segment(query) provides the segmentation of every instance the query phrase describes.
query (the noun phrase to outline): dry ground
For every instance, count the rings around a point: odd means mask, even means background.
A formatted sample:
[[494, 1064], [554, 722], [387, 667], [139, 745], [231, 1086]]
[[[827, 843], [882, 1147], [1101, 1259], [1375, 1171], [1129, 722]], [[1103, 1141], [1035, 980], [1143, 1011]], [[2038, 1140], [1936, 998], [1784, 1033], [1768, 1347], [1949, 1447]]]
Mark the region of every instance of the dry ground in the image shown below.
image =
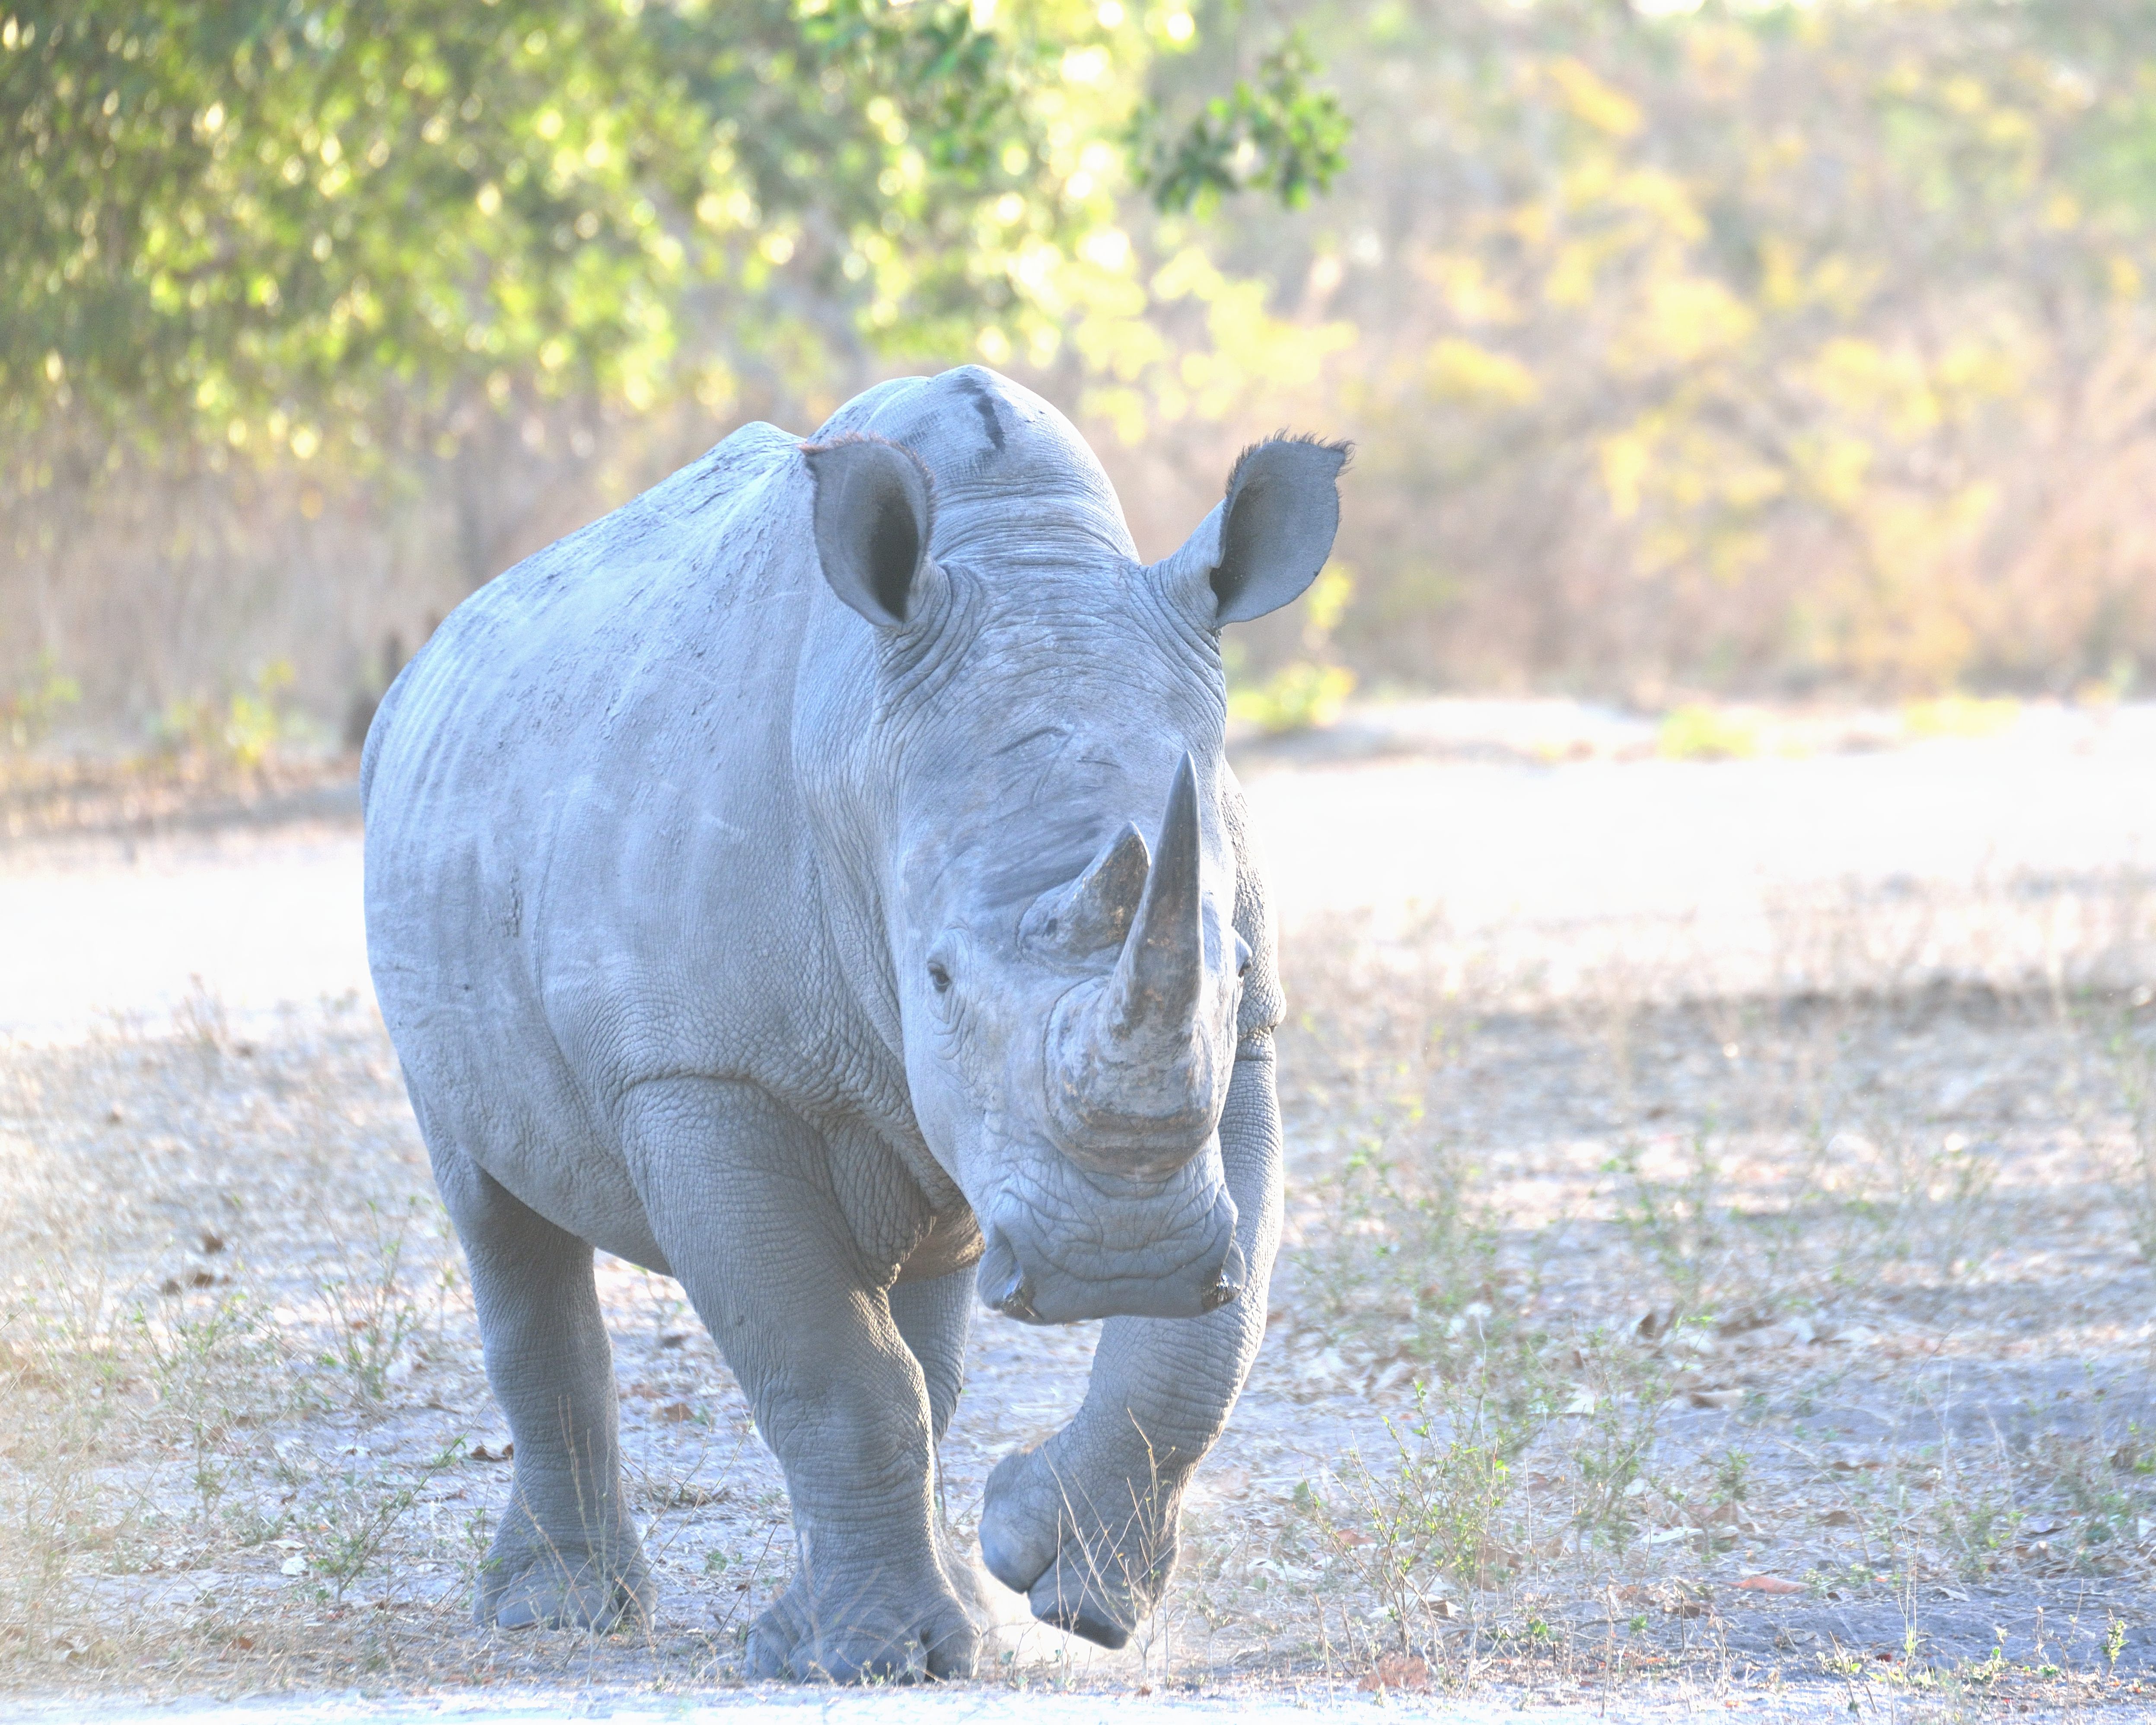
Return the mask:
[[[1286, 952], [1297, 1010], [1281, 1041], [1293, 1164], [1291, 1235], [1253, 1386], [1188, 1509], [1182, 1575], [1140, 1643], [1116, 1657], [1017, 1625], [998, 1640], [994, 1681], [1116, 1692], [1415, 1691], [1598, 1706], [1795, 1702], [1948, 1716], [2019, 1706], [2143, 1708], [2156, 1684], [2156, 886], [2129, 865], [1781, 892], [1765, 915], [1778, 988], [1702, 988], [1727, 958], [1692, 917], [1465, 926], [1440, 917], [1306, 917]], [[241, 1017], [203, 991], [154, 1022], [114, 1020], [85, 1039], [0, 1046], [0, 1346], [10, 1418], [0, 1438], [0, 1681], [15, 1694], [585, 1687], [679, 1693], [735, 1681], [742, 1634], [789, 1565], [784, 1494], [728, 1375], [672, 1282], [603, 1260], [629, 1457], [663, 1599], [648, 1634], [611, 1637], [475, 1635], [465, 1625], [471, 1579], [508, 1482], [462, 1279], [379, 1024], [365, 1002]], [[1043, 1333], [984, 1317], [946, 1468], [946, 1511], [963, 1532], [994, 1457], [1058, 1424], [1080, 1394], [1091, 1328]]]

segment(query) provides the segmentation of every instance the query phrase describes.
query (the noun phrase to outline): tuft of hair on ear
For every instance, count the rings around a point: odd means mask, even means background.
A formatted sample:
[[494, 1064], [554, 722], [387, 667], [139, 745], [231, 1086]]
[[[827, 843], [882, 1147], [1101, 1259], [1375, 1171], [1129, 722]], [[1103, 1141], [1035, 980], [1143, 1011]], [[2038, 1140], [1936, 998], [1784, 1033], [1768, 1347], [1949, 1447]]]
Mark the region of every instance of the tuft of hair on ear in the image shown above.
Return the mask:
[[1351, 439], [1333, 439], [1315, 433], [1293, 433], [1283, 429], [1270, 436], [1247, 444], [1239, 454], [1229, 475], [1223, 495], [1234, 495], [1241, 480], [1247, 464], [1260, 449], [1276, 444], [1292, 444], [1318, 447], [1341, 457], [1340, 473], [1345, 475], [1352, 464], [1355, 446]]
[[804, 457], [818, 455], [850, 445], [862, 444], [882, 445], [902, 454], [919, 474], [928, 503], [928, 527], [932, 528], [937, 502], [937, 487], [934, 472], [911, 446], [870, 432], [850, 431], [821, 441], [800, 443], [798, 449]]

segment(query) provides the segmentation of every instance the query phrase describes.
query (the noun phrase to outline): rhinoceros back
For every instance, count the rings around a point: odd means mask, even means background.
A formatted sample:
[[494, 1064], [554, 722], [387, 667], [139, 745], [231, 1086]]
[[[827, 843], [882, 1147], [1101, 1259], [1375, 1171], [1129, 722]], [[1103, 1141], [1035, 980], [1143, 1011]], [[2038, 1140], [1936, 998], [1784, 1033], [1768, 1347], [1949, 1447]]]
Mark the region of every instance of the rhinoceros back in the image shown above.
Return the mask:
[[[487, 1154], [490, 1172], [541, 1213], [605, 1243], [610, 1214], [637, 1212], [611, 1141], [610, 1102], [644, 1074], [752, 1065], [774, 1019], [818, 1019], [814, 1000], [759, 1001], [745, 973], [814, 995], [817, 932], [786, 726], [815, 605], [830, 603], [809, 549], [808, 482], [793, 437], [752, 424], [637, 500], [520, 563], [459, 606], [398, 680], [377, 716], [364, 759], [368, 941], [377, 995], [425, 1128]], [[777, 943], [793, 947], [790, 969], [744, 962]]]

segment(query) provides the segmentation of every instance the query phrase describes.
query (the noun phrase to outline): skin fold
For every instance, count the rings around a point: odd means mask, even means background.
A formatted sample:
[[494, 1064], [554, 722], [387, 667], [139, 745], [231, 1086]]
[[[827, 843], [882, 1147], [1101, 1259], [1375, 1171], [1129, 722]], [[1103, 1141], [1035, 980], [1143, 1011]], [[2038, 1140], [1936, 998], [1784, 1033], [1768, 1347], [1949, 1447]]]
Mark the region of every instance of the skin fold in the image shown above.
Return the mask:
[[369, 960], [443, 1194], [469, 1258], [490, 1378], [515, 1437], [516, 1481], [475, 1604], [482, 1623], [603, 1627], [650, 1609], [654, 1589], [621, 1491], [613, 1364], [593, 1281], [594, 1247], [679, 1278], [738, 1379], [787, 1476], [800, 1567], [749, 1636], [752, 1673], [842, 1680], [970, 1672], [978, 1631], [935, 1511], [936, 1450], [958, 1394], [975, 1300], [1033, 1322], [1106, 1318], [1085, 1404], [1067, 1428], [995, 1468], [981, 1526], [984, 1562], [1042, 1618], [1112, 1647], [1152, 1608], [1173, 1568], [1181, 1492], [1223, 1428], [1257, 1350], [1280, 1221], [1281, 1151], [1270, 1033], [1281, 1012], [1272, 927], [1224, 742], [1219, 628], [1288, 603], [1322, 567], [1337, 525], [1340, 446], [1279, 439], [1245, 452], [1219, 505], [1174, 557], [1142, 565], [1100, 466], [1060, 414], [1008, 379], [971, 368], [879, 386], [805, 442], [753, 424], [622, 509], [521, 563], [458, 608], [382, 701], [363, 758]]

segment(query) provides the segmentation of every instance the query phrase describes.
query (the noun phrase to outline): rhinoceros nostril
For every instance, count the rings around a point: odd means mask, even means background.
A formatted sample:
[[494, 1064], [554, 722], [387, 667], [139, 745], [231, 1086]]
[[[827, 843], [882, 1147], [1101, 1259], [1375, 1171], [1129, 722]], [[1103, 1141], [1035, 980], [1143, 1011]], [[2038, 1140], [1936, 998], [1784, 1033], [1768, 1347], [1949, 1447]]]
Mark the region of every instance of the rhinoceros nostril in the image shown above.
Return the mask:
[[977, 1287], [983, 1303], [1013, 1317], [1034, 1320], [1033, 1289], [1006, 1235], [999, 1227], [993, 1229], [978, 1273]]
[[1204, 1312], [1210, 1312], [1232, 1302], [1239, 1297], [1246, 1273], [1246, 1265], [1238, 1245], [1232, 1242], [1213, 1284], [1201, 1296], [1200, 1303]]

